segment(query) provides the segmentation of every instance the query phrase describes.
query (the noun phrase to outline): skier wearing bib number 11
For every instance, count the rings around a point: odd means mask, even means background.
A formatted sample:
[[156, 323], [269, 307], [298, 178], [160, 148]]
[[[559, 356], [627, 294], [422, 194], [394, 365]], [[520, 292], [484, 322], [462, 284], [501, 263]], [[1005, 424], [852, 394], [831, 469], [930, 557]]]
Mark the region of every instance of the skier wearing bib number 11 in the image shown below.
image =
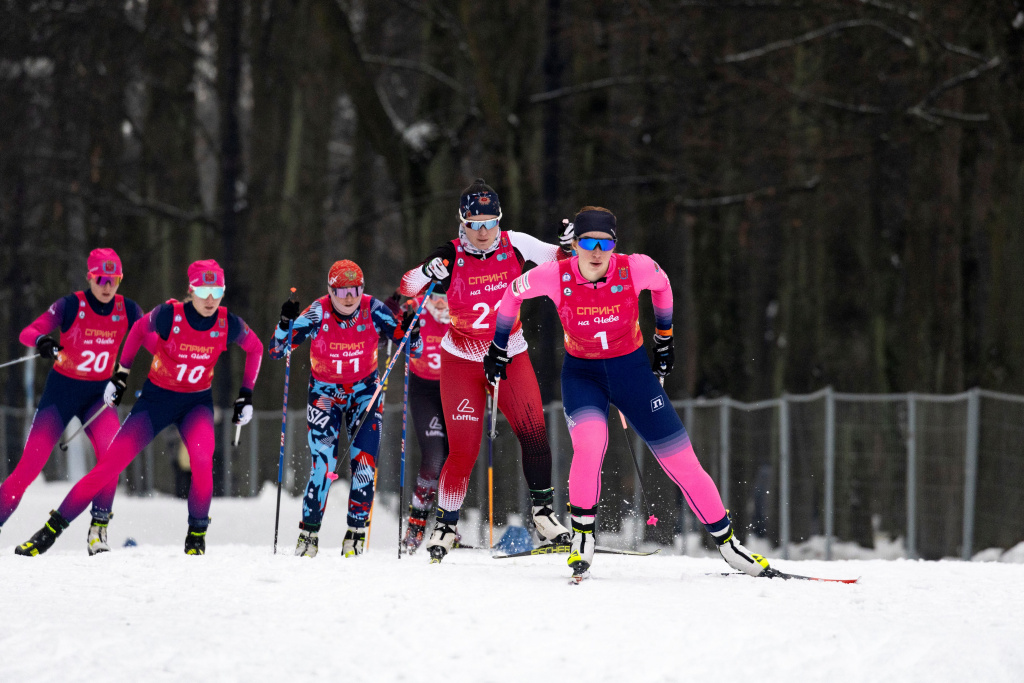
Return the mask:
[[[26, 346], [35, 348], [43, 360], [54, 362], [33, 420], [22, 456], [14, 470], [0, 486], [0, 528], [18, 506], [27, 487], [39, 475], [70, 420], [75, 417], [88, 426], [84, 430], [92, 445], [98, 461], [105, 459], [110, 442], [120, 425], [117, 411], [103, 404], [103, 392], [122, 342], [131, 326], [143, 315], [142, 309], [133, 301], [116, 293], [122, 278], [122, 265], [114, 249], [102, 248], [91, 251], [87, 260], [88, 289], [61, 298], [21, 333], [19, 339]], [[92, 555], [110, 550], [105, 539], [117, 482], [112, 480], [92, 497], [92, 520], [87, 538], [88, 552]], [[49, 335], [55, 330], [61, 331], [57, 342]]]
[[[343, 541], [342, 556], [353, 557], [363, 553], [368, 520], [374, 494], [374, 476], [382, 429], [383, 399], [379, 396], [368, 417], [362, 417], [377, 388], [378, 346], [380, 340], [400, 342], [412, 320], [411, 311], [404, 321], [395, 317], [383, 302], [364, 293], [364, 278], [360, 267], [350, 259], [334, 262], [327, 279], [328, 293], [316, 300], [300, 315], [298, 302], [289, 300], [282, 305], [280, 322], [274, 333], [269, 355], [275, 359], [283, 358], [288, 347], [288, 328], [292, 322], [291, 349], [309, 338], [311, 371], [307, 408], [307, 440], [313, 460], [303, 500], [302, 518], [295, 556], [315, 557], [318, 551], [318, 538], [331, 481], [328, 475], [334, 472], [337, 463], [342, 420], [348, 437], [351, 480], [347, 518], [348, 528]], [[418, 357], [423, 347], [415, 325], [410, 338], [412, 356]], [[355, 432], [362, 418], [366, 423]]]
[[[436, 248], [420, 266], [404, 274], [399, 292], [414, 297], [433, 280], [446, 290], [451, 322], [441, 344], [441, 395], [450, 448], [449, 455], [440, 475], [435, 527], [426, 545], [434, 561], [439, 561], [452, 549], [457, 537], [456, 525], [482, 438], [488, 387], [484, 371], [484, 358], [493, 334], [498, 305], [509, 283], [523, 273], [523, 262], [545, 263], [565, 256], [567, 252], [524, 233], [502, 230], [499, 224], [502, 216], [498, 194], [479, 178], [461, 195], [459, 214], [459, 237]], [[530, 489], [533, 519], [541, 542], [567, 542], [569, 533], [553, 513], [552, 460], [546, 432], [540, 392], [517, 316], [510, 330], [506, 379], [501, 383], [497, 406], [508, 420], [521, 445], [523, 470]]]
[[[769, 568], [767, 560], [746, 550], [736, 538], [718, 490], [697, 459], [687, 433], [656, 376], [667, 377], [674, 363], [672, 328], [672, 295], [668, 277], [649, 256], [616, 254], [616, 220], [614, 214], [601, 207], [587, 206], [580, 210], [571, 224], [577, 256], [560, 262], [541, 265], [514, 281], [504, 294], [498, 314], [495, 338], [488, 352], [495, 377], [508, 372], [502, 361], [523, 300], [545, 295], [554, 302], [564, 329], [565, 354], [561, 376], [564, 412], [574, 449], [568, 487], [573, 535], [568, 562], [575, 577], [583, 577], [594, 560], [596, 509], [600, 493], [601, 467], [608, 443], [608, 410], [614, 404], [651, 449], [664, 471], [679, 486], [692, 510], [715, 540], [725, 561], [736, 570], [756, 576]], [[649, 367], [638, 319], [638, 298], [641, 290], [650, 289], [655, 316], [654, 361]]]
[[153, 353], [152, 363], [140, 396], [110, 444], [107, 455], [73, 487], [42, 529], [15, 550], [20, 555], [37, 555], [45, 552], [99, 491], [116, 483], [119, 474], [165, 427], [175, 424], [189, 455], [192, 474], [188, 503], [188, 530], [183, 550], [189, 555], [203, 555], [213, 489], [213, 455], [215, 441], [211, 384], [215, 363], [230, 343], [236, 343], [247, 353], [242, 385], [234, 405], [233, 423], [246, 425], [252, 418], [252, 391], [262, 360], [263, 344], [241, 319], [219, 305], [225, 293], [224, 272], [214, 259], [195, 262], [188, 267], [189, 296], [186, 302], [172, 301], [159, 305], [133, 325], [113, 377], [106, 385], [104, 400], [108, 406], [117, 406], [123, 397], [130, 369], [141, 346]]

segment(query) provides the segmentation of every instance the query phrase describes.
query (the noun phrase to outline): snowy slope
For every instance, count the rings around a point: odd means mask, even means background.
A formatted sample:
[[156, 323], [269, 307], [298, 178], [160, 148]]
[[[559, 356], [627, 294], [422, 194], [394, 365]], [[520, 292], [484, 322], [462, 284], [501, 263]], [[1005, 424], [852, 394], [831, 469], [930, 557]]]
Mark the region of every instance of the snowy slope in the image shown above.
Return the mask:
[[[275, 499], [269, 490], [256, 500], [215, 500], [207, 555], [199, 559], [182, 555], [186, 509], [181, 500], [119, 497], [110, 534], [114, 552], [92, 558], [85, 556], [86, 515], [75, 522], [50, 553], [38, 558], [14, 557], [11, 549], [39, 526], [66, 491], [68, 485], [35, 483], [0, 538], [0, 680], [212, 680], [265, 681], [320, 677], [357, 681], [553, 681], [568, 683], [611, 681], [1020, 681], [1024, 667], [1024, 629], [1019, 615], [1024, 604], [1024, 568], [1021, 564], [866, 560], [832, 562], [776, 560], [777, 567], [797, 573], [863, 578], [858, 586], [717, 576], [727, 567], [718, 559], [667, 555], [642, 558], [598, 556], [591, 581], [569, 587], [564, 555], [495, 561], [484, 551], [456, 550], [442, 565], [430, 566], [424, 554], [397, 560], [394, 553], [397, 530], [393, 512], [377, 517], [369, 554], [349, 561], [339, 557], [344, 496], [332, 500], [320, 557], [310, 560], [270, 554]], [[281, 548], [287, 552], [294, 543], [299, 501], [287, 498], [282, 505]], [[128, 533], [140, 542], [136, 548], [120, 547]]]

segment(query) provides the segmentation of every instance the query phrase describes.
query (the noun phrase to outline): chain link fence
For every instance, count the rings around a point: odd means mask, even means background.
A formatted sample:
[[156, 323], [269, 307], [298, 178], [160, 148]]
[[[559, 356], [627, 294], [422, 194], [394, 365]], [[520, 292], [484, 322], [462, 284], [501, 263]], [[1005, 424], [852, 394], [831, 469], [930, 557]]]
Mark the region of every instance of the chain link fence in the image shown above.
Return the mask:
[[[990, 547], [1010, 548], [1024, 538], [1024, 397], [975, 389], [958, 395], [892, 394], [876, 395], [846, 394], [827, 389], [808, 395], [790, 395], [750, 404], [728, 398], [673, 401], [690, 434], [699, 460], [717, 484], [742, 538], [751, 534], [767, 539], [785, 559], [795, 544], [823, 537], [826, 557], [831, 558], [836, 542], [851, 542], [870, 549], [882, 538], [902, 545], [906, 558], [971, 557], [976, 551]], [[625, 433], [614, 410], [609, 417], [609, 446], [603, 469], [599, 522], [603, 531], [621, 532], [634, 540], [669, 544], [685, 532], [701, 530], [679, 494], [635, 432]], [[257, 411], [251, 424], [244, 428], [238, 448], [231, 445], [234, 428], [217, 413], [219, 436], [215, 461], [216, 494], [249, 497], [276, 483], [282, 424], [280, 411]], [[163, 431], [121, 476], [128, 495], [187, 494], [187, 461], [175, 428]], [[494, 452], [495, 524], [520, 523], [529, 516], [528, 490], [521, 472], [518, 442], [502, 419]], [[386, 404], [377, 489], [393, 505], [398, 493], [401, 440], [401, 404]], [[285, 434], [283, 489], [299, 496], [310, 470], [304, 410], [292, 409]], [[545, 406], [558, 510], [565, 509], [571, 446], [559, 401]], [[20, 456], [30, 413], [23, 408], [0, 407], [0, 476], [6, 477]], [[66, 454], [56, 448], [43, 473], [48, 480], [78, 479], [92, 465], [93, 456], [87, 439], [78, 438]], [[487, 520], [486, 438], [464, 505], [478, 510], [471, 519]], [[648, 501], [663, 523], [647, 527], [639, 479], [625, 442], [630, 438], [645, 478]], [[406, 505], [414, 482], [420, 452], [411, 431], [407, 440]]]

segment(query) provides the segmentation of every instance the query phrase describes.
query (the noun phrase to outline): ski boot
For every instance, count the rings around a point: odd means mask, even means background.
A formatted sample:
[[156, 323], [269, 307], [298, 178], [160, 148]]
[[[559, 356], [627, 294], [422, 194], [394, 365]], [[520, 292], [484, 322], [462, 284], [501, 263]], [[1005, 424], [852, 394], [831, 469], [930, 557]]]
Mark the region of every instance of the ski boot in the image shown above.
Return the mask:
[[439, 563], [455, 545], [458, 537], [458, 533], [455, 526], [449, 524], [441, 520], [437, 520], [431, 536], [426, 545], [431, 557], [431, 563]]
[[318, 550], [318, 535], [319, 525], [307, 525], [300, 522], [300, 532], [295, 551], [295, 556], [306, 557], [316, 557]]
[[363, 554], [365, 541], [365, 527], [355, 528], [357, 527], [348, 527], [343, 543], [342, 556], [346, 558], [354, 557]]
[[15, 548], [15, 554], [26, 556], [36, 556], [46, 552], [65, 529], [70, 525], [58, 511], [51, 511], [49, 519], [40, 530], [35, 533], [29, 540]]
[[90, 525], [87, 536], [88, 552], [90, 556], [110, 551], [107, 539], [108, 521], [93, 518]]
[[184, 547], [184, 551], [186, 555], [205, 555], [205, 538], [208, 527], [189, 525]]
[[540, 544], [547, 544], [562, 545], [570, 543], [570, 532], [558, 520], [553, 510], [553, 487], [541, 490], [530, 490], [532, 502], [532, 518]]
[[735, 537], [733, 528], [727, 511], [726, 517], [716, 523], [704, 526], [713, 537], [723, 558], [729, 566], [738, 571], [753, 576], [769, 575], [775, 571], [770, 568], [768, 561], [761, 555], [748, 551]]
[[595, 548], [596, 508], [582, 508], [571, 505], [571, 521], [573, 532], [570, 552], [567, 563], [573, 572], [572, 579], [577, 583], [590, 574], [589, 569], [592, 564]]
[[414, 554], [422, 542], [424, 537], [427, 518], [429, 512], [425, 509], [422, 510], [410, 507], [410, 512], [407, 531], [403, 540], [403, 546], [408, 554]]

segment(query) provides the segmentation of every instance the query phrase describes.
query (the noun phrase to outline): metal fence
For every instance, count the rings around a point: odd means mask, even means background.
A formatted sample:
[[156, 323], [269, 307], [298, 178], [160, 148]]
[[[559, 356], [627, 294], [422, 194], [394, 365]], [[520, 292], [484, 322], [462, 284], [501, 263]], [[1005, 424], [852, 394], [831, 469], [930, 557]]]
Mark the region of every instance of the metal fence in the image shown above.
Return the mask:
[[[957, 395], [894, 394], [874, 395], [840, 393], [825, 389], [810, 395], [786, 395], [775, 399], [746, 404], [729, 398], [684, 400], [672, 402], [687, 427], [700, 462], [714, 479], [743, 537], [753, 534], [767, 539], [785, 559], [797, 544], [817, 536], [824, 539], [826, 557], [832, 557], [835, 542], [853, 542], [870, 549], [882, 537], [902, 543], [907, 558], [969, 557], [982, 548], [1013, 546], [1024, 538], [1024, 397], [976, 389]], [[633, 431], [634, 449], [646, 474], [647, 494], [663, 522], [657, 528], [642, 525], [641, 490], [616, 414], [611, 411], [609, 448], [604, 465], [599, 520], [602, 530], [632, 532], [649, 542], [671, 543], [680, 534], [700, 529], [669, 478], [657, 475], [654, 459]], [[234, 426], [220, 419], [215, 471], [217, 495], [253, 496], [276, 479], [282, 417], [278, 411], [257, 411], [236, 449], [230, 443]], [[181, 487], [181, 443], [174, 428], [161, 433], [121, 476], [129, 494], [172, 493]], [[525, 518], [529, 503], [527, 487], [520, 468], [518, 442], [502, 420], [495, 450], [495, 517], [498, 524]], [[401, 405], [386, 405], [377, 489], [390, 501], [397, 495], [401, 428]], [[285, 440], [284, 489], [299, 495], [309, 469], [304, 410], [291, 410]], [[572, 450], [559, 401], [544, 408], [553, 454], [557, 509], [564, 509]], [[0, 476], [5, 477], [20, 456], [27, 421], [25, 409], [0, 406]], [[43, 474], [49, 479], [78, 478], [92, 465], [92, 453], [85, 438], [66, 454], [56, 449]], [[466, 506], [486, 510], [486, 442], [466, 499]], [[414, 481], [420, 455], [415, 438], [408, 439], [406, 482]]]

